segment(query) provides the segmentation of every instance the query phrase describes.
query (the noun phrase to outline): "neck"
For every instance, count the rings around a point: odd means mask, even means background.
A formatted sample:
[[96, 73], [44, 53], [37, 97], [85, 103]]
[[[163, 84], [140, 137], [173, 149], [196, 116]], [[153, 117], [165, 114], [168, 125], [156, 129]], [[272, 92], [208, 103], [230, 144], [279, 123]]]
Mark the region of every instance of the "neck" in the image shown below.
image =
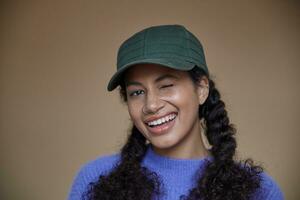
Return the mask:
[[197, 123], [197, 129], [196, 127], [197, 132], [193, 133], [191, 133], [192, 135], [186, 137], [179, 143], [171, 147], [167, 148], [158, 148], [152, 145], [153, 150], [158, 154], [162, 156], [166, 156], [171, 158], [182, 159], [197, 159], [209, 156], [210, 155], [208, 150], [204, 147], [202, 136], [201, 131], [203, 131]]

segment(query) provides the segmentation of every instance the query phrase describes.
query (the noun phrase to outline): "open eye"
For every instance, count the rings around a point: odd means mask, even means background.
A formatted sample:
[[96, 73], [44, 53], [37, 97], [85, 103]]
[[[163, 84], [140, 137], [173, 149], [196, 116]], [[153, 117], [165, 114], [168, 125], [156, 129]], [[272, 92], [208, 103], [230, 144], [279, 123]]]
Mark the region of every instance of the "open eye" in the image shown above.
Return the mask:
[[144, 91], [142, 90], [135, 90], [137, 91], [133, 91], [129, 93], [129, 96], [137, 96], [144, 93]]

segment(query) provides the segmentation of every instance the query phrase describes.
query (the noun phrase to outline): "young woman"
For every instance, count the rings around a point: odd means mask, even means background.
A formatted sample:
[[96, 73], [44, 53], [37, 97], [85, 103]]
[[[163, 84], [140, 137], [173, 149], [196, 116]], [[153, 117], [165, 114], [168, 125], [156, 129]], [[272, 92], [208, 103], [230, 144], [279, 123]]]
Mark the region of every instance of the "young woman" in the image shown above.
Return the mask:
[[126, 144], [122, 148], [120, 153], [101, 157], [85, 165], [79, 172], [74, 182], [69, 196], [70, 200], [84, 199], [95, 200], [148, 200], [152, 199], [171, 200], [183, 199], [220, 200], [252, 200], [256, 199], [265, 200], [282, 200], [283, 196], [281, 190], [272, 178], [264, 172], [260, 166], [255, 166], [251, 159], [244, 161], [237, 161], [235, 157], [236, 147], [235, 130], [228, 117], [225, 106], [214, 83], [210, 78], [202, 46], [198, 39], [184, 27], [179, 25], [161, 25], [147, 28], [135, 34], [123, 43], [118, 51], [117, 71], [111, 79], [108, 85], [108, 90], [111, 91], [119, 86], [122, 99], [126, 102], [132, 122], [132, 128]]

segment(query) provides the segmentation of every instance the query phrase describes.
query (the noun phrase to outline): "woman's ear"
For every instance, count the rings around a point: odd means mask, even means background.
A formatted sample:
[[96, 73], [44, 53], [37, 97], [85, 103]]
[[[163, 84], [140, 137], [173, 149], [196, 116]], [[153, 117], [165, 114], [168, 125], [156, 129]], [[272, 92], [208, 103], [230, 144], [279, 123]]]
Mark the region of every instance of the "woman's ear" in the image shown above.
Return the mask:
[[197, 90], [199, 102], [200, 105], [204, 104], [204, 103], [206, 100], [208, 96], [209, 92], [209, 81], [207, 77], [205, 76], [203, 76], [198, 83], [197, 88]]

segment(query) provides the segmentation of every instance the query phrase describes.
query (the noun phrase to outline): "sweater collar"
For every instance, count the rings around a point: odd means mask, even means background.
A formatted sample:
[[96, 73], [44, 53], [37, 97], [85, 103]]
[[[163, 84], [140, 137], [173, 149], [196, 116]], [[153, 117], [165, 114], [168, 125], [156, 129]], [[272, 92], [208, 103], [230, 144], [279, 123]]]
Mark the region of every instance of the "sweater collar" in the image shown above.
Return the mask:
[[193, 171], [205, 166], [207, 162], [212, 160], [212, 156], [207, 156], [199, 158], [191, 159], [186, 159], [172, 158], [165, 156], [160, 155], [156, 153], [153, 149], [152, 145], [150, 143], [146, 152], [143, 162], [145, 165], [154, 169], [165, 170], [177, 170], [175, 171], [181, 170], [179, 171], [185, 170], [183, 171], [189, 170]]

